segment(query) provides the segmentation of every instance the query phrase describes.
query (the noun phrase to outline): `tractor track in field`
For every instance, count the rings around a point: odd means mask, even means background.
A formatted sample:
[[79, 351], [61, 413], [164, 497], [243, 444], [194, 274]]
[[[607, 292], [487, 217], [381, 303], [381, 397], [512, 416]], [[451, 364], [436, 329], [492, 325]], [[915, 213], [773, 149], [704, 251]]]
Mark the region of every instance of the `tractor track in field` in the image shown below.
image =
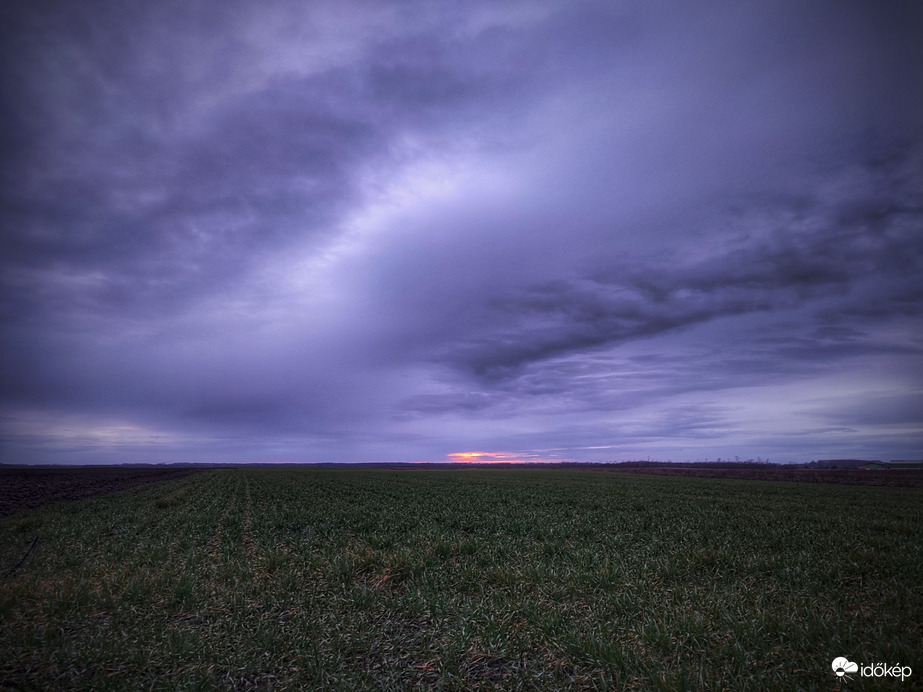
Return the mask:
[[243, 522], [243, 540], [246, 553], [249, 559], [253, 559], [257, 551], [254, 539], [252, 517], [252, 500], [249, 479], [245, 479], [245, 512]]
[[223, 537], [223, 527], [235, 504], [235, 497], [232, 495], [221, 515], [216, 522], [214, 530], [206, 545], [206, 551], [213, 558], [217, 558], [219, 552], [218, 547]]
[[[217, 563], [222, 554], [221, 544], [224, 539], [229, 519], [238, 507], [241, 497], [241, 484], [234, 488], [221, 514], [215, 522], [212, 534], [206, 544], [205, 550], [213, 562]], [[253, 525], [253, 503], [249, 479], [244, 478], [242, 482], [243, 490], [243, 510], [240, 519], [240, 543], [249, 562], [253, 562], [257, 555], [257, 547]]]

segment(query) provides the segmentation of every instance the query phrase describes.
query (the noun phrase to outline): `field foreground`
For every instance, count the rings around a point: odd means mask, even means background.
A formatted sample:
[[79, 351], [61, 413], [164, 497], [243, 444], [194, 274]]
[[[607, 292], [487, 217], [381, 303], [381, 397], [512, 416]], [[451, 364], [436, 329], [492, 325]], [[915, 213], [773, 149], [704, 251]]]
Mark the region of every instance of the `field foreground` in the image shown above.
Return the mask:
[[[757, 482], [536, 469], [412, 470], [270, 468], [210, 471], [100, 497], [19, 512], [0, 521], [0, 682], [15, 689], [490, 689], [813, 689], [918, 689], [923, 673], [923, 498], [921, 489]], [[856, 662], [911, 666], [913, 673], [905, 682], [855, 677], [845, 683], [835, 677], [829, 663], [840, 655]]]

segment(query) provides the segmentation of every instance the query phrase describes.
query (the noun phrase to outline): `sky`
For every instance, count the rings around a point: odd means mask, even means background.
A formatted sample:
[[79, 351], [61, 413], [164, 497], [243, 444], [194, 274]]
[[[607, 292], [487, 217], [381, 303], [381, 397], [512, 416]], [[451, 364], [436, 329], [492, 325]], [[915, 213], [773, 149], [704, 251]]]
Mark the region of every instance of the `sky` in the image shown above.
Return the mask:
[[923, 459], [923, 5], [913, 0], [703, 2], [540, 0], [497, 2], [160, 0], [11, 0], [0, 7], [0, 459], [7, 463], [532, 461], [896, 459]]

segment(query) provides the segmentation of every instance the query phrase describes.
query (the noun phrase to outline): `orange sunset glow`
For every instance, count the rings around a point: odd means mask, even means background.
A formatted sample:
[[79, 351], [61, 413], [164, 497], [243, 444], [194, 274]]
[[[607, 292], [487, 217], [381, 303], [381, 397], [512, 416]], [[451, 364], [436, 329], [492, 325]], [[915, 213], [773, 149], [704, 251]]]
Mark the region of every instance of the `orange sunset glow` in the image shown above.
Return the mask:
[[[489, 452], [476, 451], [472, 452], [464, 452], [450, 453], [447, 455], [450, 460], [461, 463], [536, 463], [549, 461], [550, 460], [538, 458], [533, 455], [519, 455], [503, 452]], [[533, 458], [522, 458], [524, 456]]]

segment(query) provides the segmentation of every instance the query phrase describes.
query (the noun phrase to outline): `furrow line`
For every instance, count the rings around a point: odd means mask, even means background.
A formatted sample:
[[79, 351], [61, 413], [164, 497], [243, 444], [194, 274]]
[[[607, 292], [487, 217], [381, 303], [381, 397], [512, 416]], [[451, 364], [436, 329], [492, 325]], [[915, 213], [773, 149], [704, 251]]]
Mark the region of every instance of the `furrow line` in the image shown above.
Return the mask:
[[223, 527], [234, 505], [234, 496], [232, 495], [222, 514], [216, 522], [215, 529], [206, 546], [207, 552], [213, 557], [217, 557], [218, 547], [223, 535]]
[[243, 524], [243, 537], [245, 549], [248, 557], [252, 559], [256, 553], [256, 548], [253, 531], [252, 522], [252, 500], [250, 492], [250, 488], [249, 479], [245, 479], [245, 486], [246, 506]]

